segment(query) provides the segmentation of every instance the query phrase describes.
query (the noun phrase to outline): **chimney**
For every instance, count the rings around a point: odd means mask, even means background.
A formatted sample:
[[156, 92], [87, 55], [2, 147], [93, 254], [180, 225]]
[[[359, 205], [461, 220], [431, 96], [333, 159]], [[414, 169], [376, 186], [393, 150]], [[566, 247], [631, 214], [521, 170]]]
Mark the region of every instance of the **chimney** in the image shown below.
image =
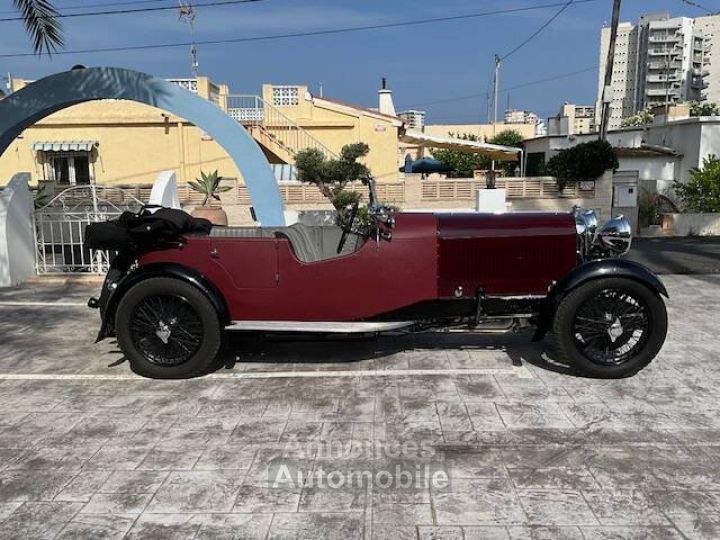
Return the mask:
[[387, 88], [387, 80], [384, 76], [382, 79], [382, 88], [378, 91], [379, 97], [379, 112], [385, 114], [392, 116], [396, 116], [396, 113], [392, 97], [392, 91]]

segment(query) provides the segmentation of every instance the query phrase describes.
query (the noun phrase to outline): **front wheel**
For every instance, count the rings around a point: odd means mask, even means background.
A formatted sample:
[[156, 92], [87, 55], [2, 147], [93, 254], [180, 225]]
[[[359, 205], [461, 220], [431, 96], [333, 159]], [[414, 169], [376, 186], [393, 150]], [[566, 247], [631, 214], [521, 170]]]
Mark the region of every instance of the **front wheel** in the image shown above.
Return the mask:
[[656, 292], [636, 281], [624, 278], [606, 278], [587, 283], [570, 292], [561, 302], [555, 314], [553, 329], [560, 356], [573, 364], [583, 374], [600, 378], [620, 378], [633, 375], [650, 363], [662, 348], [667, 332], [667, 314], [664, 302]]
[[172, 278], [151, 278], [134, 285], [123, 297], [116, 312], [116, 330], [118, 343], [136, 373], [150, 378], [173, 379], [194, 377], [207, 372], [215, 362], [222, 343], [222, 329], [218, 314], [212, 304], [202, 292], [191, 284]]

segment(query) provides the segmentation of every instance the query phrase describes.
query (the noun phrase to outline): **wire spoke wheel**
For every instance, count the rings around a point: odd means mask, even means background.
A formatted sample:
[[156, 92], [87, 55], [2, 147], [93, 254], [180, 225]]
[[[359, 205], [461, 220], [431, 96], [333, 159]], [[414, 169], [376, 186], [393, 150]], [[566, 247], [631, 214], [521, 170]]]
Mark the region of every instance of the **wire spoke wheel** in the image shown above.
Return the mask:
[[580, 304], [573, 319], [572, 332], [575, 345], [591, 362], [607, 366], [619, 366], [629, 361], [642, 351], [651, 333], [651, 319], [649, 307], [639, 295], [634, 295], [627, 290], [615, 289], [603, 289]]
[[130, 322], [130, 333], [139, 350], [153, 364], [164, 367], [177, 366], [186, 362], [195, 355], [202, 345], [204, 330], [201, 317], [189, 301], [182, 296], [166, 294], [145, 296], [134, 308]]

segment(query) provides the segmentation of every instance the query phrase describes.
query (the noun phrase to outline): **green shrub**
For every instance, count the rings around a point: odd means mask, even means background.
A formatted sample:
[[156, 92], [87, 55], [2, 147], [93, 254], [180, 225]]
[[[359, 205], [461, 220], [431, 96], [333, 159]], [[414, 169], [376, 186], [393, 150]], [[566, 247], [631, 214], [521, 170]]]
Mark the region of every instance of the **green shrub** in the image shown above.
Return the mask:
[[621, 122], [621, 127], [643, 127], [652, 124], [654, 117], [651, 105], [647, 107], [634, 115], [626, 118]]
[[[370, 174], [370, 170], [363, 164], [356, 161], [369, 153], [369, 146], [363, 142], [343, 146], [339, 159], [329, 159], [319, 150], [310, 148], [298, 152], [295, 157], [297, 173], [297, 177], [299, 181], [316, 185], [323, 195], [330, 201], [337, 212], [336, 223], [342, 226], [346, 224], [349, 217], [347, 208], [360, 200], [361, 194], [355, 191], [345, 190], [346, 185], [351, 182], [360, 181], [366, 182]], [[364, 223], [367, 219], [367, 209], [364, 205], [358, 210], [359, 222]]]
[[[452, 169], [448, 176], [452, 178], [473, 178], [475, 170], [486, 170], [490, 169], [492, 161], [489, 156], [448, 149], [432, 149], [432, 156]], [[522, 134], [515, 130], [509, 129], [502, 131], [486, 142], [491, 144], [521, 148], [523, 139]], [[513, 174], [517, 166], [516, 160], [509, 162], [499, 162], [495, 165], [503, 175], [508, 176]], [[459, 134], [448, 133], [452, 137], [469, 141], [479, 141], [478, 136], [471, 134]]]
[[704, 159], [702, 169], [694, 168], [690, 171], [691, 179], [686, 183], [674, 182], [674, 191], [687, 211], [702, 213], [715, 213], [720, 212], [720, 160], [713, 154]]
[[711, 102], [701, 102], [693, 101], [689, 103], [691, 117], [707, 117], [720, 116], [720, 107], [718, 104]]
[[[491, 161], [488, 157], [483, 155], [464, 152], [452, 149], [432, 149], [432, 154], [434, 158], [452, 169], [447, 176], [451, 178], [472, 178], [475, 170], [484, 170], [490, 167]], [[478, 136], [471, 134], [456, 134], [450, 133], [447, 135], [460, 139], [474, 142], [478, 141]]]
[[597, 141], [580, 144], [568, 149], [562, 150], [548, 161], [544, 168], [545, 173], [556, 178], [559, 190], [564, 189], [567, 185], [584, 180], [594, 180], [601, 176], [608, 169], [616, 170], [619, 165], [614, 149], [607, 141]]

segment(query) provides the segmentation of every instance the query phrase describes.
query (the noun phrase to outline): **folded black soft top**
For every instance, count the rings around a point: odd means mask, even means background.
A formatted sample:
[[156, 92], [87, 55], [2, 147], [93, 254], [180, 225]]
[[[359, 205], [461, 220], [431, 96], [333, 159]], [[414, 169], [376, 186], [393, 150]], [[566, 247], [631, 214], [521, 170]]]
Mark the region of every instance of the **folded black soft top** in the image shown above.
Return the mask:
[[176, 243], [182, 235], [191, 233], [200, 234], [208, 234], [212, 227], [211, 221], [201, 218], [196, 218], [182, 210], [160, 207], [145, 206], [137, 213], [127, 211], [122, 213], [118, 218], [101, 223], [96, 223], [88, 225], [85, 232], [85, 245], [90, 249], [119, 251], [129, 249], [147, 249], [158, 248]]

